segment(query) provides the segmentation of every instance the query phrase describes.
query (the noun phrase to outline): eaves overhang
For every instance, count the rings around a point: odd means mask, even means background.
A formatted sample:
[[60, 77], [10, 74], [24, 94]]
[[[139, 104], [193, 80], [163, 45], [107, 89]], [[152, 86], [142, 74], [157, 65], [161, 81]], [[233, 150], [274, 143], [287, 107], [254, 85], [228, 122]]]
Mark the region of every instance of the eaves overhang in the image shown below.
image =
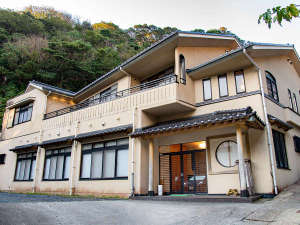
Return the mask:
[[37, 143], [31, 143], [33, 144], [29, 144], [16, 146], [14, 148], [10, 149], [10, 151], [17, 152], [19, 152], [25, 150], [31, 150], [35, 148], [37, 149], [37, 148], [39, 144]]

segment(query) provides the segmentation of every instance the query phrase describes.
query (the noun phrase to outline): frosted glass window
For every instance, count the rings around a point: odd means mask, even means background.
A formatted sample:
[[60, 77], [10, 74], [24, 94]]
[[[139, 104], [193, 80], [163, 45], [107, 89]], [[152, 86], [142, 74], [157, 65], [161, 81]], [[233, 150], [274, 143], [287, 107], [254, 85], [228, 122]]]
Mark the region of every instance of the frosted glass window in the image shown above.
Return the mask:
[[21, 161], [18, 161], [17, 163], [16, 176], [16, 180], [19, 180], [20, 178], [21, 165]]
[[34, 160], [32, 161], [31, 172], [30, 179], [33, 180], [35, 175], [35, 174], [36, 160]]
[[115, 146], [116, 145], [116, 141], [110, 141], [106, 143], [107, 148], [108, 147], [111, 146]]
[[57, 156], [53, 157], [51, 157], [50, 166], [50, 168], [49, 179], [55, 179], [55, 175], [57, 160]]
[[121, 178], [128, 177], [128, 148], [129, 138], [123, 138], [121, 139], [100, 142], [91, 144], [86, 144], [82, 152], [82, 156], [81, 163], [82, 161], [81, 170], [81, 174], [80, 178], [85, 179], [97, 179], [116, 178], [120, 177]]
[[92, 149], [92, 145], [90, 144], [86, 145], [84, 145], [82, 146], [82, 150], [87, 150]]
[[246, 91], [244, 77], [243, 71], [239, 71], [241, 72], [236, 72], [235, 74], [236, 90], [237, 93], [242, 93]]
[[30, 181], [34, 179], [35, 161], [36, 155], [30, 154], [19, 154], [17, 157], [17, 163], [16, 167], [15, 180], [26, 181]]
[[24, 178], [26, 163], [26, 161], [24, 160], [22, 160], [21, 163], [20, 178], [20, 180], [23, 180]]
[[222, 166], [227, 167], [232, 167], [236, 165], [236, 161], [238, 160], [237, 145], [235, 142], [231, 141], [225, 141], [219, 145], [216, 151], [216, 154], [217, 160]]
[[84, 178], [90, 178], [91, 161], [91, 154], [84, 154], [82, 158], [82, 166], [81, 177]]
[[104, 153], [103, 171], [104, 175], [103, 177], [108, 178], [114, 177], [115, 163], [115, 150], [106, 150]]
[[219, 89], [220, 97], [228, 96], [228, 92], [227, 81], [227, 76], [219, 76]]
[[212, 99], [211, 83], [211, 80], [210, 79], [206, 79], [204, 80], [203, 81], [203, 92], [204, 100], [208, 100]]
[[117, 177], [127, 177], [128, 175], [128, 150], [120, 150], [118, 151], [117, 160]]
[[71, 156], [67, 156], [65, 159], [65, 163], [64, 167], [65, 165], [64, 170], [64, 179], [68, 179], [69, 177], [70, 170]]
[[97, 152], [93, 152], [92, 155], [92, 178], [101, 178], [102, 176], [102, 157], [103, 151], [99, 151]]
[[49, 157], [47, 160], [46, 158], [45, 164], [44, 179], [48, 179], [49, 177], [50, 167], [50, 163], [51, 159]]
[[120, 139], [117, 141], [117, 145], [128, 145], [129, 141], [129, 139], [127, 138], [123, 138], [125, 139]]
[[44, 170], [44, 180], [61, 180], [68, 179], [69, 177], [71, 150], [70, 146], [67, 148], [46, 151], [45, 165]]
[[60, 157], [59, 155], [57, 159], [56, 174], [55, 179], [62, 179], [63, 173], [64, 157], [62, 154]]

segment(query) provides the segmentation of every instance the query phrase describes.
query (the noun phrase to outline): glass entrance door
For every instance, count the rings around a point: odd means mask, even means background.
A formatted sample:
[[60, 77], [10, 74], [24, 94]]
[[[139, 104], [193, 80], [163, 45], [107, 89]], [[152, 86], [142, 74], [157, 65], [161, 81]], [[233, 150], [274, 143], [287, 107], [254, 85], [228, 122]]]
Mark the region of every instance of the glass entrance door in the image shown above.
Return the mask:
[[207, 193], [207, 188], [206, 165], [206, 150], [192, 149], [188, 148], [184, 148], [184, 144], [181, 144], [176, 152], [166, 152], [160, 154], [160, 183], [164, 185], [165, 192], [174, 194], [175, 193]]

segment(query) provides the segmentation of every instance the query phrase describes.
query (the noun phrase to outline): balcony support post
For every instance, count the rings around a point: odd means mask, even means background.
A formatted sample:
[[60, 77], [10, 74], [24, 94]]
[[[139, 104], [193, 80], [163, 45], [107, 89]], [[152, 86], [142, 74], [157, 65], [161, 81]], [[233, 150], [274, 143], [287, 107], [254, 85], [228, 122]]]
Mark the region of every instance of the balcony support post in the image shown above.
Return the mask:
[[149, 196], [153, 196], [154, 195], [153, 180], [154, 180], [153, 177], [154, 160], [154, 146], [153, 139], [149, 139], [149, 173], [148, 190], [148, 194]]

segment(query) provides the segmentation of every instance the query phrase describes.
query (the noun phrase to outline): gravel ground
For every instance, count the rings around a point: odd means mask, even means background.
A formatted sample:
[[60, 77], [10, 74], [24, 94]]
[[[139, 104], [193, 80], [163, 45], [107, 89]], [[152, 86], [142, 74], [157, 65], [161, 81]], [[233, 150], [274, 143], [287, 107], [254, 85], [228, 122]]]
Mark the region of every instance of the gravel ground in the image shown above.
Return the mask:
[[182, 202], [127, 200], [111, 200], [84, 198], [73, 198], [57, 196], [16, 194], [8, 193], [0, 193], [0, 225], [15, 225], [20, 224], [27, 225], [78, 224], [108, 224], [153, 225], [158, 224], [162, 225], [167, 224], [190, 225], [194, 224], [203, 225], [264, 225], [268, 224], [275, 225], [295, 225], [300, 224], [300, 184], [295, 184], [272, 200], [260, 200], [254, 203], [220, 203]]

